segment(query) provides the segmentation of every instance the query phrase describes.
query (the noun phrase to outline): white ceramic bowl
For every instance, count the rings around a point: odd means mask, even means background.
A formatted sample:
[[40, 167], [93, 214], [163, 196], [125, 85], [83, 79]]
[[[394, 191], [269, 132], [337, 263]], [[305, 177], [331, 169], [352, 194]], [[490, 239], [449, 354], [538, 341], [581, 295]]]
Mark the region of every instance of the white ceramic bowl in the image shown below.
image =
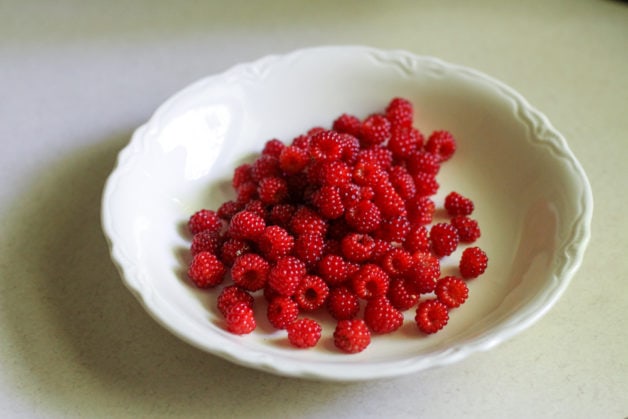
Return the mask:
[[[271, 56], [198, 81], [167, 100], [147, 123], [136, 131], [129, 145], [119, 155], [118, 164], [105, 185], [101, 221], [115, 262], [126, 285], [159, 323], [190, 344], [236, 363], [282, 375], [345, 381], [397, 376], [457, 361], [477, 351], [487, 350], [536, 322], [560, 297], [580, 263], [589, 239], [593, 197], [586, 176], [562, 135], [553, 128], [548, 119], [508, 86], [474, 70], [410, 53], [349, 46], [306, 49], [282, 56]], [[435, 129], [449, 129], [458, 140], [458, 151], [439, 173], [440, 190], [437, 203], [452, 189], [472, 198], [476, 204], [474, 215], [482, 228], [482, 238], [476, 243], [489, 254], [489, 270], [479, 278], [470, 282], [470, 299], [452, 314], [446, 329], [428, 337], [420, 335], [409, 317], [402, 329], [390, 335], [377, 336], [364, 353], [345, 355], [333, 349], [329, 324], [317, 348], [301, 351], [288, 346], [284, 332], [261, 326], [249, 336], [235, 336], [225, 331], [214, 307], [215, 295], [190, 286], [185, 274], [190, 238], [183, 227], [191, 214], [202, 207], [213, 208], [233, 196], [229, 184], [233, 169], [274, 137], [287, 141], [314, 126], [330, 126], [333, 119], [345, 111], [360, 116], [381, 110], [393, 96], [403, 96], [414, 102], [416, 126], [427, 133]], [[459, 251], [444, 260], [444, 265], [456, 265]]]

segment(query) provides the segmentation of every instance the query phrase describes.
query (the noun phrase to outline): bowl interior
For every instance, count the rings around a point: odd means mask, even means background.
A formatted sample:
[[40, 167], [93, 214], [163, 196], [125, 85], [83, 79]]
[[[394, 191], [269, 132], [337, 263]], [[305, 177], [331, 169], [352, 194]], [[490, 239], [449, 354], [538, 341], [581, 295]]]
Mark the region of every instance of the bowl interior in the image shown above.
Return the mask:
[[[359, 48], [320, 48], [281, 57], [270, 57], [203, 80], [183, 90], [163, 105], [146, 125], [137, 130], [129, 146], [121, 153], [119, 163], [107, 186], [104, 198], [103, 222], [125, 282], [156, 320], [186, 341], [238, 363], [278, 373], [332, 379], [358, 379], [394, 375], [453, 361], [479, 349], [486, 349], [526, 327], [541, 316], [559, 296], [579, 262], [579, 253], [587, 240], [590, 194], [585, 176], [558, 133], [516, 93], [484, 75], [430, 58]], [[469, 281], [470, 297], [462, 307], [452, 311], [448, 327], [429, 338], [420, 334], [412, 320], [414, 312], [409, 311], [403, 328], [394, 334], [375, 337], [366, 352], [351, 356], [338, 353], [331, 342], [332, 324], [325, 317], [323, 338], [316, 349], [301, 351], [290, 348], [284, 335], [262, 321], [255, 333], [243, 338], [226, 333], [214, 305], [216, 293], [195, 289], [185, 277], [190, 239], [184, 227], [189, 216], [199, 208], [217, 208], [220, 203], [234, 196], [229, 183], [234, 168], [261, 151], [264, 142], [274, 137], [287, 142], [314, 126], [330, 127], [333, 119], [345, 112], [362, 117], [381, 110], [395, 96], [405, 97], [415, 103], [415, 126], [427, 135], [434, 129], [449, 129], [457, 139], [458, 150], [437, 176], [441, 186], [435, 202], [440, 206], [445, 195], [454, 190], [472, 198], [477, 206], [473, 214], [483, 230], [477, 244], [489, 254], [489, 268], [481, 278]], [[455, 274], [461, 249], [443, 260], [443, 274]], [[263, 304], [258, 304], [258, 318], [263, 318]]]

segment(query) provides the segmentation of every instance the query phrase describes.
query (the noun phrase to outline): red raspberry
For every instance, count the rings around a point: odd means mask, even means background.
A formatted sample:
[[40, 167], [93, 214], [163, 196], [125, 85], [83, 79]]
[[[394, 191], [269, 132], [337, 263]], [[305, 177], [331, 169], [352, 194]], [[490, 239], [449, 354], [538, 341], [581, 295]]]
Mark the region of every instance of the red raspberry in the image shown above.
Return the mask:
[[399, 196], [392, 185], [388, 183], [389, 184], [381, 184], [375, 187], [375, 194], [373, 202], [377, 205], [383, 217], [407, 216], [407, 211], [405, 205], [405, 201]]
[[340, 187], [340, 189], [343, 205], [347, 208], [353, 207], [363, 199], [368, 200], [368, 198], [363, 198], [361, 191], [361, 187], [353, 183], [348, 184]]
[[280, 167], [283, 172], [290, 175], [299, 173], [305, 169], [309, 162], [309, 156], [306, 149], [297, 147], [293, 145], [284, 148], [278, 158]]
[[416, 196], [429, 196], [433, 195], [437, 193], [440, 185], [438, 183], [435, 175], [423, 172], [420, 172], [412, 176], [415, 183], [416, 191]]
[[362, 352], [370, 343], [371, 339], [370, 332], [364, 320], [360, 319], [351, 319], [349, 320], [340, 320], [337, 325], [333, 334], [335, 346], [344, 352], [352, 354]]
[[294, 346], [298, 348], [307, 348], [315, 346], [321, 337], [322, 328], [315, 320], [303, 318], [304, 319], [298, 319], [286, 326], [289, 342]]
[[281, 175], [281, 171], [278, 158], [273, 156], [267, 155], [262, 155], [254, 161], [251, 166], [251, 176], [254, 182], [258, 182], [267, 177], [279, 176]]
[[381, 222], [381, 214], [379, 209], [373, 202], [365, 200], [348, 209], [345, 213], [345, 219], [348, 225], [357, 232], [362, 233], [368, 233], [377, 229]]
[[394, 217], [383, 219], [377, 232], [378, 236], [390, 242], [401, 243], [405, 241], [406, 237], [410, 230], [411, 225], [407, 218], [403, 216], [392, 216]]
[[340, 160], [343, 153], [343, 146], [339, 133], [332, 131], [324, 130], [312, 136], [309, 149], [311, 157], [317, 161], [327, 161]]
[[413, 179], [404, 166], [393, 166], [389, 172], [389, 176], [390, 182], [393, 187], [399, 196], [404, 200], [408, 200], [414, 197], [416, 193], [416, 187]]
[[232, 181], [232, 185], [234, 189], [238, 189], [241, 185], [248, 182], [252, 182], [253, 180], [251, 172], [251, 165], [246, 163], [239, 166], [235, 168]]
[[404, 248], [412, 253], [419, 252], [428, 252], [430, 248], [429, 236], [427, 228], [423, 225], [413, 225], [404, 242]]
[[390, 279], [384, 270], [377, 265], [373, 264], [366, 264], [361, 266], [359, 270], [351, 276], [351, 283], [356, 294], [359, 297], [366, 300], [386, 294], [389, 285]]
[[342, 150], [341, 160], [349, 165], [353, 165], [356, 161], [360, 148], [360, 144], [358, 139], [354, 135], [348, 134], [341, 134], [340, 139], [342, 146]]
[[[281, 296], [278, 296], [271, 298], [267, 308], [267, 317], [272, 326], [278, 329], [284, 329], [297, 318], [299, 312], [297, 303], [289, 297]], [[269, 287], [265, 288], [269, 290]]]
[[367, 161], [376, 162], [383, 170], [388, 171], [392, 167], [393, 157], [392, 153], [387, 148], [379, 146], [371, 146], [371, 147], [363, 149], [359, 152], [357, 157], [359, 161]]
[[392, 247], [391, 243], [385, 240], [379, 238], [375, 238], [375, 247], [373, 253], [370, 260], [376, 263], [381, 263], [384, 257]]
[[380, 334], [390, 333], [398, 329], [403, 323], [403, 314], [393, 306], [385, 296], [381, 296], [369, 300], [366, 304], [364, 314], [364, 321], [373, 333]]
[[352, 170], [347, 164], [341, 161], [331, 161], [322, 163], [320, 167], [319, 178], [321, 184], [331, 186], [343, 186], [349, 184], [352, 178]]
[[359, 297], [346, 286], [341, 286], [336, 288], [331, 289], [326, 302], [326, 306], [328, 311], [335, 320], [344, 320], [354, 318], [358, 313], [360, 308]]
[[390, 102], [386, 108], [385, 113], [387, 118], [393, 126], [404, 126], [411, 127], [413, 123], [414, 111], [412, 103], [406, 99], [402, 98], [393, 98]]
[[267, 227], [259, 238], [258, 243], [259, 249], [265, 258], [271, 261], [275, 261], [282, 257], [291, 253], [295, 243], [294, 239], [284, 228], [273, 225]]
[[352, 179], [354, 183], [360, 186], [370, 186], [372, 187], [388, 180], [388, 176], [386, 172], [377, 161], [373, 160], [363, 159], [357, 161], [353, 168]]
[[208, 230], [215, 233], [219, 233], [222, 227], [222, 222], [218, 214], [214, 211], [206, 209], [202, 209], [193, 214], [189, 219], [188, 224], [188, 228], [191, 234], [195, 235], [203, 231]]
[[460, 242], [467, 243], [473, 243], [481, 236], [481, 232], [477, 221], [466, 216], [456, 216], [451, 219], [451, 224], [457, 229], [459, 236]]
[[321, 277], [313, 275], [306, 275], [301, 280], [295, 292], [294, 299], [297, 303], [300, 309], [307, 311], [314, 311], [324, 304], [329, 294], [329, 288], [326, 282]]
[[370, 236], [365, 234], [355, 233], [349, 233], [342, 238], [341, 243], [341, 248], [343, 256], [349, 261], [359, 263], [368, 260], [372, 255], [375, 248], [375, 240]]
[[216, 286], [222, 282], [227, 271], [227, 270], [223, 263], [213, 253], [207, 252], [201, 252], [195, 255], [188, 269], [188, 276], [198, 288], [208, 288]]
[[404, 311], [409, 309], [418, 303], [419, 298], [419, 294], [412, 292], [406, 284], [406, 280], [402, 278], [396, 278], [391, 281], [387, 295], [390, 302], [397, 310]]
[[327, 254], [318, 262], [318, 274], [331, 286], [340, 284], [348, 279], [348, 268], [346, 260], [340, 256], [332, 254]]
[[451, 158], [456, 149], [456, 142], [453, 136], [449, 131], [434, 131], [429, 137], [425, 145], [425, 149], [429, 152], [438, 155], [441, 161], [445, 161]]
[[435, 204], [433, 200], [426, 196], [415, 196], [406, 203], [408, 218], [413, 224], [426, 225], [431, 223], [435, 212]]
[[230, 221], [233, 216], [237, 213], [242, 210], [243, 204], [239, 203], [235, 201], [227, 201], [220, 205], [217, 211], [217, 215], [222, 219], [226, 221]]
[[319, 214], [328, 219], [335, 219], [341, 217], [344, 213], [345, 209], [342, 200], [342, 196], [340, 190], [337, 186], [323, 186], [314, 194], [313, 199], [314, 205], [319, 209]]
[[[340, 240], [352, 231], [343, 218], [333, 220], [329, 220], [327, 232], [326, 236], [328, 241], [330, 240], [338, 242], [333, 246], [339, 251], [331, 251], [325, 250], [325, 253], [330, 253], [341, 254], [340, 247]], [[327, 250], [327, 243], [326, 248]]]
[[293, 215], [297, 208], [290, 204], [279, 204], [273, 206], [270, 210], [268, 218], [270, 224], [278, 225], [284, 228], [288, 226]]
[[405, 276], [413, 266], [415, 262], [411, 254], [400, 248], [392, 247], [383, 258], [380, 265], [391, 278], [396, 278]]
[[430, 230], [429, 235], [432, 247], [432, 250], [437, 257], [441, 258], [452, 254], [456, 249], [459, 243], [459, 238], [457, 229], [452, 225], [448, 223], [436, 223]]
[[254, 180], [250, 182], [246, 182], [239, 186], [236, 190], [236, 202], [241, 205], [245, 205], [252, 200], [258, 199], [258, 184]]
[[273, 205], [281, 203], [288, 197], [288, 186], [285, 179], [278, 177], [266, 177], [261, 180], [257, 188], [258, 195], [261, 202], [267, 205]]
[[266, 142], [264, 147], [260, 155], [269, 155], [273, 157], [278, 158], [281, 153], [286, 146], [280, 140], [276, 139], [271, 139]]
[[270, 267], [269, 263], [262, 257], [260, 255], [253, 253], [248, 253], [236, 258], [231, 269], [231, 275], [235, 284], [248, 291], [256, 291], [262, 289], [266, 284], [268, 280]]
[[308, 150], [311, 142], [311, 136], [306, 134], [302, 135], [300, 135], [294, 138], [291, 145], [295, 147], [300, 148], [306, 150]]
[[459, 268], [461, 274], [463, 278], [468, 279], [476, 278], [477, 277], [484, 273], [487, 267], [488, 258], [485, 252], [480, 247], [471, 247], [464, 250], [460, 259]]
[[419, 294], [428, 293], [433, 291], [437, 280], [440, 275], [440, 264], [438, 259], [429, 253], [417, 253], [413, 255], [415, 262], [406, 277], [407, 279], [406, 285], [410, 287], [411, 291]]
[[419, 173], [424, 173], [432, 175], [436, 175], [439, 171], [440, 167], [440, 161], [437, 155], [421, 150], [417, 150], [408, 157], [406, 161], [407, 168], [410, 174], [415, 175]]
[[419, 329], [424, 333], [429, 334], [435, 333], [443, 328], [447, 324], [449, 317], [447, 306], [439, 300], [433, 299], [422, 301], [419, 305], [416, 312], [415, 320]]
[[290, 222], [291, 231], [297, 236], [308, 233], [318, 234], [324, 236], [327, 229], [327, 223], [313, 210], [304, 206], [300, 206], [295, 212]]
[[380, 114], [374, 114], [367, 117], [362, 123], [359, 136], [361, 145], [364, 147], [381, 144], [390, 138], [391, 124], [386, 118], [386, 117]]
[[450, 308], [454, 308], [458, 307], [465, 302], [468, 296], [468, 288], [465, 282], [460, 278], [453, 276], [447, 276], [438, 280], [436, 284], [435, 293], [438, 299]]
[[253, 308], [254, 304], [254, 299], [251, 295], [241, 288], [236, 285], [229, 285], [223, 289], [217, 298], [217, 307], [221, 314], [225, 317], [232, 306], [233, 307], [235, 304], [243, 302], [246, 303], [249, 307]]
[[222, 244], [222, 239], [220, 235], [215, 232], [211, 230], [205, 230], [194, 235], [190, 248], [191, 254], [195, 255], [203, 251], [206, 251], [217, 255], [219, 249]]
[[240, 302], [235, 304], [230, 308], [225, 317], [228, 331], [235, 334], [240, 335], [251, 333], [256, 327], [256, 323], [253, 310], [246, 302]]
[[257, 200], [248, 201], [250, 202], [246, 203], [243, 210], [251, 212], [261, 217], [261, 218], [265, 220], [267, 218], [268, 214], [267, 209], [266, 211], [266, 206], [262, 201], [255, 199]]
[[469, 199], [456, 192], [450, 192], [445, 198], [444, 205], [447, 212], [451, 217], [458, 216], [468, 216], [473, 212], [474, 208], [474, 203]]
[[387, 148], [391, 151], [394, 158], [401, 161], [405, 161], [412, 152], [422, 147], [424, 139], [422, 134], [417, 130], [411, 127], [401, 126], [392, 126], [391, 132], [391, 136], [387, 144]]
[[252, 251], [250, 244], [246, 241], [234, 239], [229, 239], [225, 241], [220, 250], [220, 259], [226, 266], [231, 267], [233, 264], [236, 258]]
[[337, 119], [333, 121], [332, 127], [334, 131], [341, 133], [346, 133], [355, 136], [359, 135], [361, 124], [360, 119], [355, 116], [347, 114], [341, 114]]
[[242, 211], [235, 214], [232, 218], [229, 225], [228, 233], [231, 238], [243, 240], [248, 239], [255, 240], [262, 234], [265, 228], [265, 222], [263, 218], [253, 212], [247, 211]]
[[323, 254], [325, 243], [323, 236], [311, 233], [307, 233], [298, 236], [295, 242], [294, 255], [295, 256], [308, 266], [313, 266], [319, 261]]
[[268, 284], [281, 295], [286, 296], [292, 296], [295, 292], [301, 280], [306, 273], [306, 269], [305, 264], [295, 257], [290, 256], [286, 256], [279, 259], [271, 269], [268, 276]]

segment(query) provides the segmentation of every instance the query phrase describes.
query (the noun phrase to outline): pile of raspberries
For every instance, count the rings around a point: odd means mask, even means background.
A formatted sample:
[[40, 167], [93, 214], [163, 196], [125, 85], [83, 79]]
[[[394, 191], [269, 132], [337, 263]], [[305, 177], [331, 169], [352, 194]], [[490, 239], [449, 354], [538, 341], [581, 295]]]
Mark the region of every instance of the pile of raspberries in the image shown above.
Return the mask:
[[268, 140], [258, 158], [235, 169], [232, 181], [236, 196], [216, 209], [200, 209], [189, 218], [188, 227], [193, 237], [190, 249], [193, 257], [188, 268], [189, 279], [199, 288], [218, 288], [217, 304], [227, 330], [238, 335], [248, 334], [257, 327], [253, 304], [264, 304], [267, 318], [274, 328], [286, 330], [289, 342], [300, 349], [315, 346], [321, 337], [321, 316], [331, 316], [337, 324], [332, 338], [336, 347], [344, 353], [360, 353], [370, 344], [372, 335], [392, 333], [404, 324], [404, 312], [414, 308], [416, 325], [423, 334], [435, 333], [447, 324], [450, 310], [460, 306], [468, 297], [467, 280], [478, 277], [487, 268], [487, 255], [478, 247], [466, 246], [459, 261], [459, 276], [441, 276], [440, 260], [450, 255], [463, 243], [468, 245], [481, 237], [477, 221], [470, 217], [475, 207], [470, 199], [456, 192], [449, 193], [444, 200], [444, 222], [433, 222], [436, 205], [433, 199], [439, 188], [436, 177], [442, 164], [451, 158], [456, 149], [456, 141], [448, 131], [435, 131], [426, 138], [413, 125], [414, 108], [411, 102], [402, 98], [393, 98], [382, 113], [372, 114], [362, 120], [353, 115], [343, 114], [333, 121], [332, 129], [316, 127], [297, 137], [288, 145], [277, 139]]

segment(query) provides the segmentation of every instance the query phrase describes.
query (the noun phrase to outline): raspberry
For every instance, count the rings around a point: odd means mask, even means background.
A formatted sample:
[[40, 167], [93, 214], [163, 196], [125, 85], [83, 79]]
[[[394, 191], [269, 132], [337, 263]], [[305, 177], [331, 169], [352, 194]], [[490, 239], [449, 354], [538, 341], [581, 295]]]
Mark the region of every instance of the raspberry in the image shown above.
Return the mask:
[[412, 103], [407, 100], [403, 98], [393, 98], [388, 105], [385, 110], [387, 118], [393, 126], [405, 126], [410, 127], [413, 123], [413, 117], [414, 111]]
[[393, 157], [392, 153], [386, 148], [379, 146], [374, 146], [361, 150], [358, 154], [357, 159], [363, 161], [369, 161], [377, 163], [383, 169], [387, 171], [392, 167]]
[[341, 283], [348, 279], [347, 263], [345, 259], [340, 256], [332, 254], [327, 254], [318, 262], [318, 274], [331, 286], [340, 284]]
[[368, 260], [371, 256], [375, 247], [375, 240], [370, 236], [365, 234], [355, 233], [349, 233], [344, 236], [341, 241], [341, 248], [343, 256], [349, 261], [359, 263]]
[[341, 217], [344, 213], [345, 209], [342, 200], [340, 189], [336, 186], [322, 186], [314, 195], [313, 200], [314, 204], [318, 209], [320, 214], [327, 219], [335, 219]]
[[333, 130], [342, 133], [346, 133], [355, 136], [359, 135], [361, 125], [361, 121], [355, 116], [347, 114], [341, 114], [338, 118], [334, 120], [332, 126]]
[[456, 149], [456, 143], [454, 138], [450, 132], [440, 130], [442, 131], [435, 131], [429, 136], [425, 146], [426, 151], [438, 155], [441, 161], [445, 161], [451, 158]]
[[404, 242], [404, 248], [412, 253], [419, 252], [428, 252], [430, 248], [429, 236], [427, 228], [423, 225], [413, 225], [409, 232], [406, 236], [406, 240]]
[[279, 162], [278, 158], [273, 156], [267, 155], [262, 155], [252, 163], [251, 168], [251, 176], [254, 182], [258, 182], [267, 177], [280, 176], [281, 174], [281, 170], [279, 166]]
[[235, 259], [234, 263], [231, 269], [231, 275], [235, 284], [248, 291], [256, 291], [262, 289], [266, 284], [268, 280], [270, 265], [264, 258], [254, 253], [247, 253]]
[[325, 243], [323, 236], [313, 233], [307, 233], [298, 237], [295, 242], [294, 253], [295, 256], [308, 266], [314, 265], [319, 261], [323, 254]]
[[354, 318], [358, 313], [360, 308], [359, 297], [346, 286], [342, 286], [331, 289], [326, 302], [327, 309], [331, 316], [337, 320], [344, 320]]
[[393, 124], [391, 131], [391, 136], [387, 144], [387, 147], [391, 152], [394, 158], [404, 162], [412, 152], [422, 147], [423, 141], [424, 140], [422, 134], [417, 130], [411, 127], [401, 126], [394, 126]]
[[341, 134], [339, 138], [342, 146], [342, 151], [341, 160], [346, 163], [352, 165], [355, 163], [358, 154], [360, 149], [360, 144], [358, 139], [354, 135], [348, 134]]
[[470, 199], [463, 196], [456, 192], [450, 192], [445, 198], [444, 205], [447, 212], [452, 217], [461, 215], [466, 216], [470, 215], [474, 209], [474, 204]]
[[404, 166], [393, 166], [389, 172], [389, 176], [390, 182], [393, 187], [399, 196], [406, 201], [410, 199], [415, 196], [416, 192], [416, 187], [413, 179]]
[[306, 273], [306, 269], [305, 264], [295, 257], [290, 256], [286, 256], [279, 259], [271, 269], [268, 276], [268, 283], [278, 294], [285, 296], [292, 296], [296, 290], [300, 281]]
[[286, 174], [290, 175], [298, 173], [305, 169], [305, 168], [309, 162], [309, 157], [306, 149], [300, 148], [293, 145], [284, 148], [278, 158], [280, 169]]
[[401, 243], [405, 241], [407, 235], [410, 231], [411, 225], [407, 218], [402, 216], [393, 216], [393, 217], [385, 219], [381, 222], [379, 230], [377, 232], [380, 237], [390, 242]]
[[289, 204], [279, 204], [273, 206], [270, 210], [268, 217], [269, 223], [280, 226], [284, 228], [288, 226], [293, 215], [296, 209], [293, 205]]
[[246, 303], [249, 307], [253, 308], [254, 303], [254, 299], [251, 295], [241, 288], [235, 285], [231, 285], [224, 288], [223, 289], [217, 298], [217, 307], [221, 314], [225, 317], [232, 306], [233, 307], [235, 304], [243, 302]]
[[243, 204], [233, 201], [226, 201], [220, 205], [217, 211], [217, 215], [222, 219], [226, 221], [230, 221], [233, 216], [237, 213], [243, 208]]
[[215, 232], [211, 230], [204, 230], [194, 235], [190, 248], [191, 253], [193, 256], [203, 251], [207, 251], [216, 255], [222, 243], [222, 238]]
[[386, 294], [389, 285], [390, 279], [384, 270], [377, 265], [373, 264], [366, 264], [361, 266], [359, 270], [351, 276], [352, 286], [357, 296], [366, 300]]
[[239, 166], [235, 168], [232, 181], [232, 185], [234, 189], [238, 189], [241, 185], [248, 182], [252, 182], [253, 180], [251, 172], [251, 165], [246, 163]]
[[371, 338], [370, 332], [364, 320], [360, 319], [351, 319], [347, 320], [340, 320], [337, 325], [333, 334], [334, 340], [334, 345], [343, 352], [352, 354], [362, 352], [370, 344]]
[[324, 130], [312, 136], [309, 149], [311, 157], [317, 161], [327, 161], [340, 160], [343, 152], [343, 146], [338, 133], [333, 131]]
[[416, 196], [429, 196], [433, 195], [437, 193], [440, 185], [438, 183], [434, 174], [430, 174], [425, 172], [420, 172], [413, 175], [413, 179], [415, 183], [416, 191]]
[[487, 267], [488, 258], [485, 252], [480, 247], [470, 247], [463, 251], [459, 264], [459, 269], [463, 278], [468, 279], [476, 278], [477, 277], [484, 273]]
[[307, 348], [315, 346], [321, 337], [322, 328], [317, 322], [311, 319], [302, 318], [304, 319], [297, 319], [286, 327], [289, 342], [294, 346], [298, 348]]
[[258, 245], [261, 252], [268, 260], [275, 261], [281, 257], [288, 255], [292, 250], [294, 246], [294, 239], [284, 228], [273, 225], [265, 228], [258, 241]]
[[353, 183], [348, 184], [340, 187], [341, 196], [343, 204], [345, 208], [349, 208], [354, 206], [362, 200], [364, 199], [369, 200], [363, 197], [361, 191], [361, 187]]
[[240, 211], [234, 215], [231, 219], [228, 230], [228, 233], [231, 238], [243, 240], [248, 239], [255, 240], [262, 234], [265, 228], [265, 220], [258, 215], [249, 211]]
[[299, 312], [297, 303], [289, 297], [281, 296], [277, 296], [271, 299], [267, 307], [267, 317], [272, 326], [278, 329], [284, 329], [297, 318]]
[[387, 180], [388, 176], [386, 172], [376, 160], [363, 159], [357, 161], [353, 168], [352, 179], [354, 183], [360, 186], [370, 186], [372, 187]]
[[391, 124], [386, 118], [386, 117], [380, 114], [374, 114], [367, 117], [362, 123], [359, 136], [361, 145], [365, 147], [373, 145], [378, 145], [386, 141], [390, 136], [391, 128]]
[[378, 228], [381, 221], [381, 213], [377, 206], [372, 202], [365, 200], [348, 209], [345, 213], [345, 219], [348, 225], [356, 231], [360, 233], [368, 233]]
[[271, 139], [265, 143], [265, 145], [260, 155], [269, 155], [273, 157], [278, 158], [281, 153], [286, 146], [278, 139]]
[[380, 265], [391, 278], [403, 277], [411, 269], [414, 264], [414, 260], [411, 254], [400, 248], [392, 247], [384, 256]]
[[418, 303], [419, 298], [419, 294], [411, 292], [408, 286], [406, 286], [406, 280], [402, 278], [396, 278], [391, 281], [387, 295], [390, 302], [397, 310], [404, 311], [409, 309]]
[[456, 250], [459, 242], [458, 230], [452, 225], [448, 223], [438, 223], [433, 225], [429, 233], [430, 240], [434, 254], [439, 258], [450, 255]]
[[392, 247], [391, 243], [379, 238], [375, 238], [375, 247], [373, 253], [371, 257], [371, 261], [381, 263], [381, 261], [386, 254]]
[[263, 219], [265, 220], [267, 218], [268, 214], [266, 209], [266, 205], [259, 200], [255, 199], [250, 201], [246, 203], [243, 210], [246, 211], [251, 212], [257, 215]]
[[414, 224], [426, 225], [431, 223], [435, 212], [435, 204], [433, 200], [426, 196], [416, 196], [407, 202], [406, 205], [409, 221]]
[[306, 134], [304, 135], [300, 135], [294, 138], [291, 145], [297, 148], [300, 148], [304, 150], [310, 149], [309, 148], [311, 141], [311, 136]]
[[261, 202], [267, 205], [273, 205], [281, 203], [288, 197], [288, 186], [285, 179], [278, 177], [266, 177], [261, 180], [257, 188], [258, 195]]
[[258, 187], [256, 181], [249, 181], [251, 182], [246, 182], [239, 186], [236, 190], [236, 202], [241, 205], [245, 205], [252, 200], [258, 199]]
[[398, 329], [403, 323], [403, 314], [393, 306], [385, 296], [381, 296], [372, 299], [367, 302], [364, 313], [364, 321], [373, 333], [380, 334], [390, 333]]
[[352, 178], [352, 170], [347, 164], [341, 161], [332, 161], [328, 162], [324, 162], [320, 167], [319, 178], [321, 185], [336, 186], [343, 186], [349, 184]]
[[477, 221], [466, 216], [456, 216], [451, 219], [451, 224], [457, 229], [459, 236], [460, 242], [467, 243], [473, 243], [481, 236], [481, 232]]
[[443, 328], [447, 324], [449, 317], [447, 306], [439, 300], [433, 299], [422, 301], [419, 305], [416, 312], [415, 320], [419, 329], [424, 333], [429, 334], [435, 333]]
[[194, 213], [189, 219], [188, 224], [188, 228], [191, 234], [195, 235], [203, 231], [208, 230], [215, 233], [219, 233], [222, 227], [222, 222], [218, 214], [214, 211], [206, 209], [202, 209]]
[[240, 302], [233, 305], [228, 311], [225, 317], [228, 331], [235, 334], [240, 335], [251, 333], [256, 327], [256, 323], [253, 310], [246, 302]]
[[220, 250], [220, 259], [226, 266], [231, 267], [237, 257], [252, 251], [250, 244], [246, 241], [239, 240], [235, 239], [229, 239], [225, 241]]
[[329, 294], [329, 288], [326, 282], [321, 277], [313, 275], [306, 275], [300, 282], [295, 292], [294, 299], [297, 303], [300, 309], [307, 311], [314, 311], [324, 304]]
[[454, 308], [458, 307], [465, 302], [468, 296], [468, 288], [465, 282], [460, 278], [453, 276], [446, 276], [437, 281], [435, 289], [435, 293], [439, 301], [440, 301], [450, 308]]
[[327, 227], [327, 223], [322, 219], [318, 213], [308, 207], [302, 206], [296, 210], [290, 222], [291, 231], [298, 236], [306, 233], [310, 233], [322, 235], [325, 235]]
[[417, 253], [413, 255], [415, 260], [414, 264], [408, 273], [407, 277], [406, 285], [409, 286], [411, 291], [420, 294], [432, 292], [434, 290], [436, 281], [440, 275], [440, 264], [438, 259], [429, 253]]
[[194, 257], [188, 268], [188, 276], [198, 288], [208, 288], [216, 286], [222, 282], [227, 271], [227, 270], [223, 263], [212, 253], [204, 251], [197, 254]]
[[417, 150], [408, 156], [406, 160], [407, 168], [410, 174], [415, 175], [419, 173], [425, 173], [431, 175], [435, 175], [439, 172], [440, 166], [440, 161], [438, 156], [434, 154], [421, 150]]
[[383, 217], [407, 216], [407, 212], [404, 201], [397, 193], [392, 185], [388, 184], [381, 184], [374, 188], [376, 193], [373, 201], [379, 209]]

